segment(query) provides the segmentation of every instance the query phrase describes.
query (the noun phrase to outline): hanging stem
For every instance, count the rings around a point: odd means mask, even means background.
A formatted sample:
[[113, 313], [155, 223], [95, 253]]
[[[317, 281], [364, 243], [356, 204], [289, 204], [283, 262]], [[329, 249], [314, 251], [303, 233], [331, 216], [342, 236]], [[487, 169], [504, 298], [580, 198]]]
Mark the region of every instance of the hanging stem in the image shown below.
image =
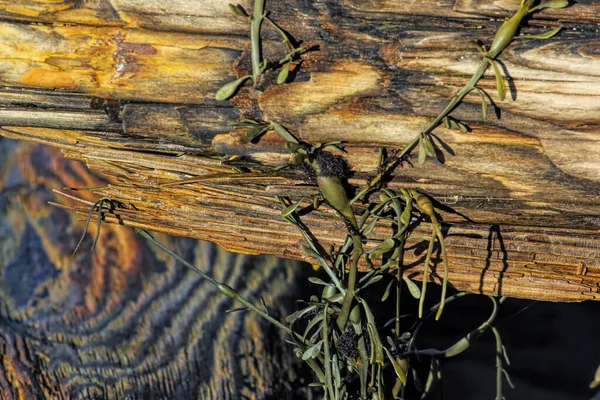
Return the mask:
[[353, 249], [350, 261], [350, 269], [348, 277], [348, 283], [343, 301], [341, 310], [336, 322], [337, 322], [338, 327], [342, 332], [345, 330], [345, 326], [348, 320], [352, 303], [355, 293], [356, 283], [358, 268], [358, 262], [362, 253], [362, 241], [360, 235], [356, 234], [352, 234]]
[[335, 398], [332, 376], [331, 363], [331, 358], [329, 342], [328, 311], [328, 306], [325, 306], [323, 311], [322, 336], [323, 343], [324, 347], [324, 362], [325, 366], [326, 386], [327, 386], [326, 393], [328, 393], [331, 399], [334, 400]]
[[397, 261], [397, 265], [396, 296], [396, 309], [395, 322], [394, 343], [397, 349], [399, 345], [400, 333], [400, 315], [401, 297], [403, 266], [404, 250], [405, 240], [402, 240], [400, 244], [401, 248], [400, 254]]

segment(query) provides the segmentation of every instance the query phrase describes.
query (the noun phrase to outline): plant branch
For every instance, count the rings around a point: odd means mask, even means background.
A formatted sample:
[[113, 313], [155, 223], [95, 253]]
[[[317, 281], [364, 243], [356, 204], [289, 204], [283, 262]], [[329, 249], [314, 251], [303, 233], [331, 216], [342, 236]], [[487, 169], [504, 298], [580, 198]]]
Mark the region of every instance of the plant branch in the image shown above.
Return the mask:
[[260, 34], [261, 26], [264, 16], [264, 10], [265, 0], [255, 0], [251, 24], [251, 50], [252, 76], [254, 85], [256, 85], [259, 76], [262, 72], [262, 64], [261, 41]]
[[237, 301], [252, 311], [258, 314], [290, 335], [294, 334], [291, 329], [272, 317], [264, 311], [257, 307], [241, 296], [233, 289], [227, 285], [219, 282], [201, 270], [196, 267], [180, 256], [155, 239], [146, 231], [135, 227], [135, 232], [139, 234], [147, 240], [155, 245], [188, 268], [207, 280], [218, 289], [220, 293]]

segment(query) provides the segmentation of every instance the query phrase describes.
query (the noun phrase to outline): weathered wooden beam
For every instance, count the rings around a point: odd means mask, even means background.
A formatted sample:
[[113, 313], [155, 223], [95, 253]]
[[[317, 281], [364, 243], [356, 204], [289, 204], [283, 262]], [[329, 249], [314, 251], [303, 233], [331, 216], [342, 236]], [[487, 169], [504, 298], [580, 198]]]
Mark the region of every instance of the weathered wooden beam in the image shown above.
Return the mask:
[[[314, 184], [299, 172], [273, 173], [273, 167], [290, 160], [281, 140], [270, 132], [257, 144], [242, 144], [230, 124], [242, 116], [278, 121], [303, 140], [312, 143], [342, 140], [347, 143], [347, 160], [355, 172], [349, 183], [360, 186], [378, 171], [377, 147], [402, 148], [444, 107], [446, 101], [468, 80], [480, 56], [471, 43], [474, 38], [488, 43], [500, 21], [490, 17], [506, 16], [519, 1], [378, 2], [354, 0], [344, 2], [322, 1], [309, 5], [290, 1], [269, 4], [273, 17], [296, 38], [319, 49], [305, 54], [292, 83], [269, 86], [269, 75], [260, 95], [244, 87], [232, 102], [215, 102], [214, 93], [224, 83], [249, 71], [248, 24], [230, 14], [225, 1], [168, 4], [121, 2], [118, 8], [69, 2], [21, 2], [18, 7], [5, 5], [0, 24], [0, 78], [6, 86], [0, 93], [2, 135], [61, 147], [69, 158], [85, 161], [90, 168], [113, 178], [110, 186], [95, 193], [123, 202], [122, 224], [210, 240], [232, 250], [307, 259], [299, 250], [300, 234], [280, 218], [275, 193], [298, 199], [316, 192]], [[467, 134], [440, 128], [434, 133], [446, 145], [445, 162], [397, 168], [391, 188], [414, 187], [436, 198], [449, 229], [450, 282], [459, 289], [547, 300], [575, 301], [599, 297], [600, 187], [600, 58], [598, 54], [598, 2], [545, 12], [528, 23], [533, 30], [562, 23], [568, 28], [552, 40], [517, 40], [500, 58], [509, 82], [510, 98], [501, 103], [494, 94], [495, 81], [491, 73], [478, 84], [490, 93], [498, 108], [482, 122], [480, 97], [473, 95], [453, 114], [473, 130]], [[302, 217], [323, 246], [341, 243], [346, 233], [331, 211], [321, 209]], [[281, 54], [276, 33], [265, 30], [264, 54], [277, 59]], [[422, 248], [417, 245], [407, 259], [416, 275]], [[204, 181], [180, 186], [160, 185], [203, 175]], [[228, 163], [249, 168], [257, 175], [234, 173]], [[387, 231], [383, 228], [374, 234], [384, 237]]]

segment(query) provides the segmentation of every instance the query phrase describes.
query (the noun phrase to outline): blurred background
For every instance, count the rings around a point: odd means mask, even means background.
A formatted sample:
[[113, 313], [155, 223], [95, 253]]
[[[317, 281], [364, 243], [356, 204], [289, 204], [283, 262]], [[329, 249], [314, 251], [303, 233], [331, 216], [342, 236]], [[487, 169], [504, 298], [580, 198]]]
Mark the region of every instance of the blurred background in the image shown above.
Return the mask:
[[[71, 200], [53, 192], [53, 188], [102, 186], [105, 182], [80, 163], [66, 160], [58, 149], [0, 138], [0, 365], [0, 398], [5, 399], [290, 399], [320, 398], [318, 394], [302, 391], [311, 378], [281, 333], [249, 312], [225, 312], [237, 306], [191, 272], [146, 242], [129, 228], [104, 224], [96, 250], [90, 251], [97, 227], [93, 222], [76, 257], [70, 256], [84, 231], [85, 220], [47, 203], [51, 201], [66, 204]], [[558, 304], [509, 299], [502, 307], [496, 325], [502, 335], [511, 363], [508, 369], [516, 390], [505, 384], [504, 395], [509, 399], [592, 399], [595, 393], [588, 387], [600, 362], [600, 303]], [[308, 299], [313, 290], [305, 279], [314, 272], [309, 266], [268, 256], [255, 257], [228, 253], [211, 244], [189, 239], [156, 235], [157, 239], [186, 259], [257, 303], [263, 298], [272, 315], [281, 318], [300, 308], [295, 299]], [[431, 398], [458, 399], [495, 399], [495, 338], [488, 332], [464, 354], [442, 362], [442, 382]], [[419, 347], [446, 348], [487, 319], [491, 304], [484, 296], [469, 296], [447, 308], [441, 321], [426, 325]], [[429, 298], [435, 299], [440, 295], [431, 286]], [[417, 393], [409, 392], [406, 399], [419, 398]], [[86, 198], [86, 191], [76, 195]]]

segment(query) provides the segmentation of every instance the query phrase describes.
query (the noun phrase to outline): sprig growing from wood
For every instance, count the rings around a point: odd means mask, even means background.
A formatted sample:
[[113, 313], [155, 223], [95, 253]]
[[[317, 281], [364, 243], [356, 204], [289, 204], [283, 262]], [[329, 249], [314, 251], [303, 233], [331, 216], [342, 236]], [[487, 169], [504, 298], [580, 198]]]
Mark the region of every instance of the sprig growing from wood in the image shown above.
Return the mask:
[[[255, 0], [254, 5], [253, 13], [251, 17], [241, 5], [237, 5], [229, 4], [230, 9], [236, 16], [245, 18], [249, 20], [251, 25], [251, 56], [252, 74], [245, 75], [222, 86], [215, 94], [215, 99], [219, 101], [224, 101], [234, 96], [237, 91], [247, 80], [251, 79], [256, 87], [261, 75], [269, 69], [275, 69], [280, 68], [277, 80], [277, 84], [282, 84], [287, 81], [292, 62], [301, 54], [308, 49], [304, 47], [295, 47], [288, 34], [271, 19], [265, 11], [265, 0]], [[272, 63], [263, 57], [261, 35], [261, 29], [263, 21], [267, 21], [280, 35], [285, 49], [285, 56], [278, 60]]]
[[542, 1], [535, 7], [536, 0], [523, 0], [519, 8], [514, 15], [506, 20], [500, 27], [495, 35], [489, 50], [482, 45], [477, 47], [483, 56], [482, 60], [468, 83], [452, 98], [448, 104], [440, 113], [419, 135], [419, 163], [424, 163], [426, 156], [435, 157], [433, 142], [430, 135], [442, 122], [446, 122], [446, 127], [460, 130], [462, 132], [467, 132], [468, 128], [459, 121], [449, 116], [452, 111], [461, 104], [465, 96], [475, 89], [481, 98], [483, 119], [487, 119], [487, 105], [486, 98], [490, 97], [480, 88], [476, 86], [490, 65], [495, 74], [498, 97], [502, 102], [505, 98], [506, 92], [504, 79], [496, 63], [497, 59], [513, 40], [521, 38], [534, 38], [549, 39], [561, 31], [561, 26], [542, 34], [517, 36], [521, 23], [529, 14], [547, 8], [562, 8], [568, 5], [568, 0], [554, 0]]

